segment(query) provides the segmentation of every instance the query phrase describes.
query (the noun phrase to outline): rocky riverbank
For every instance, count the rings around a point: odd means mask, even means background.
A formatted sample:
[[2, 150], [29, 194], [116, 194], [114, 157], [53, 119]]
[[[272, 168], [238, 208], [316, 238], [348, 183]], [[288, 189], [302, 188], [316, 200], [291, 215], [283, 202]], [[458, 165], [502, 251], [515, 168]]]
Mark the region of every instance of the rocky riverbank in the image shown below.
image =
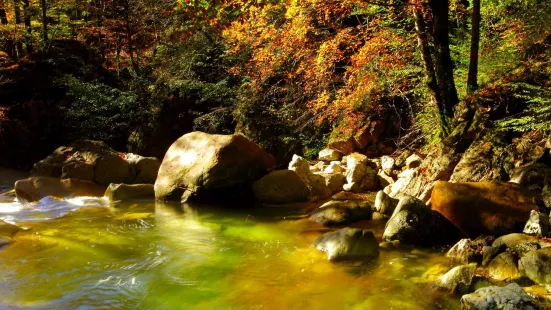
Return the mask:
[[[310, 162], [296, 154], [285, 170], [274, 170], [274, 159], [257, 145], [240, 135], [213, 135], [195, 132], [183, 136], [172, 145], [162, 161], [133, 154], [117, 153], [101, 142], [87, 141], [59, 148], [51, 155], [34, 165], [31, 178], [17, 181], [14, 192], [20, 202], [38, 201], [46, 197], [103, 196], [115, 206], [117, 201], [144, 199], [164, 201], [231, 201], [244, 204], [254, 200], [258, 206], [266, 204], [275, 205], [311, 202], [321, 205], [305, 216], [331, 230], [312, 243], [313, 248], [326, 252], [329, 261], [353, 260], [367, 263], [379, 257], [380, 251], [393, 251], [405, 247], [451, 247], [446, 255], [449, 259], [450, 268], [433, 277], [434, 289], [461, 296], [462, 309], [492, 309], [496, 308], [525, 309], [542, 307], [549, 302], [547, 289], [551, 282], [551, 269], [550, 190], [549, 177], [551, 169], [541, 159], [551, 155], [551, 141], [547, 141], [536, 159], [511, 171], [508, 181], [493, 178], [496, 169], [487, 169], [488, 161], [476, 160], [473, 149], [452, 160], [446, 155], [431, 154], [427, 155], [405, 152], [398, 156], [369, 157], [359, 152], [345, 154], [340, 150], [328, 148], [321, 151], [317, 161]], [[374, 238], [374, 233], [361, 227], [364, 221], [386, 221], [381, 243]], [[5, 241], [18, 232], [6, 228]], [[366, 199], [366, 193], [377, 192], [375, 200]]]

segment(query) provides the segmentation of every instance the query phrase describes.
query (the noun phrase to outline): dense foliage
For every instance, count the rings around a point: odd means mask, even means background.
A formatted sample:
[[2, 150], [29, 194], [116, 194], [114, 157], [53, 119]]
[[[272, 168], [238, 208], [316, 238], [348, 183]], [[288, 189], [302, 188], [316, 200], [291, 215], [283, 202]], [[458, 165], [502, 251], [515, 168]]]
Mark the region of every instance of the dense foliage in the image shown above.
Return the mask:
[[440, 141], [453, 124], [454, 97], [483, 104], [507, 98], [516, 105], [493, 122], [504, 131], [550, 130], [551, 107], [551, 44], [551, 1], [488, 0], [480, 2], [480, 49], [476, 50], [477, 90], [467, 85], [469, 65], [473, 63], [472, 17], [474, 0], [428, 1], [298, 0], [176, 0], [14, 0], [0, 3], [0, 60], [4, 70], [24, 61], [58, 61], [50, 52], [55, 43], [64, 40], [78, 41], [98, 56], [102, 70], [109, 71], [113, 78], [83, 77], [67, 72], [53, 77], [65, 90], [67, 99], [55, 107], [63, 114], [66, 141], [83, 137], [107, 140], [135, 151], [159, 155], [175, 137], [192, 130], [220, 133], [243, 132], [283, 160], [295, 153], [314, 154], [332, 136], [362, 131], [372, 120], [385, 119], [387, 127], [394, 127], [383, 138], [395, 148]]

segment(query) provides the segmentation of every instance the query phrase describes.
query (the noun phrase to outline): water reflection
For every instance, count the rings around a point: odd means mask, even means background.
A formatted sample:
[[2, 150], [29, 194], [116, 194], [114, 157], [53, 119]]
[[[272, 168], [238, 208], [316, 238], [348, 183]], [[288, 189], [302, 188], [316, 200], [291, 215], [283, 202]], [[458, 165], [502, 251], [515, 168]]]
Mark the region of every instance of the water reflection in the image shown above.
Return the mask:
[[[75, 202], [43, 201], [55, 210], [71, 211], [60, 217], [50, 215], [52, 220], [38, 220], [32, 215], [18, 220], [30, 230], [16, 234], [16, 242], [0, 251], [0, 307], [62, 308], [173, 309], [285, 309], [290, 308], [329, 309], [458, 309], [456, 300], [431, 294], [429, 267], [443, 264], [443, 255], [428, 251], [382, 251], [379, 259], [368, 265], [327, 263], [325, 254], [310, 247], [311, 242], [327, 229], [300, 216], [307, 213], [309, 205], [293, 208], [221, 209], [216, 206], [138, 202], [118, 204], [116, 208], [103, 205], [84, 209]], [[363, 223], [372, 228], [380, 239], [382, 224]], [[82, 206], [89, 206], [97, 202], [86, 201]]]

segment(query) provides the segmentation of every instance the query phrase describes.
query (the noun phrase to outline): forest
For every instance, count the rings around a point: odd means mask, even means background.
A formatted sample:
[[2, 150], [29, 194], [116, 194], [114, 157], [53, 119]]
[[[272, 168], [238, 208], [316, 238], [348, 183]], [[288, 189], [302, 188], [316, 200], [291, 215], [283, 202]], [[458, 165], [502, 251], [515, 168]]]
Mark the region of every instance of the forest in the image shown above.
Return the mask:
[[0, 0], [0, 287], [0, 308], [19, 309], [474, 309], [551, 309], [551, 0]]

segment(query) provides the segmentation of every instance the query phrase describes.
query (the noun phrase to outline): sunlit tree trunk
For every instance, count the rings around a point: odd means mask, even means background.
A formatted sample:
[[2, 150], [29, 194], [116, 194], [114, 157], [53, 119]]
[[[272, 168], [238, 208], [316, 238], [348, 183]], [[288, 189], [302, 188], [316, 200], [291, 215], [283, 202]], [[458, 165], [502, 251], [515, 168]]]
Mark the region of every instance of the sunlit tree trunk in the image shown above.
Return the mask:
[[24, 57], [23, 56], [24, 52], [23, 51], [23, 47], [22, 43], [17, 37], [18, 26], [22, 23], [21, 16], [20, 4], [19, 4], [18, 0], [14, 0], [13, 2], [14, 8], [15, 25], [14, 32], [14, 37], [16, 48], [17, 53], [16, 58]]
[[453, 76], [453, 64], [451, 58], [449, 44], [449, 30], [448, 26], [449, 0], [431, 0], [429, 3], [432, 13], [433, 19], [433, 36], [435, 63], [435, 72], [438, 86], [442, 99], [442, 106], [447, 117], [451, 118], [453, 115], [453, 110], [459, 101], [457, 92]]
[[124, 3], [124, 17], [126, 32], [128, 51], [134, 71], [137, 73], [139, 72], [139, 66], [138, 61], [134, 56], [134, 44], [132, 36], [132, 30], [130, 18], [130, 5], [129, 0], [125, 0], [123, 3]]
[[477, 90], [479, 88], [477, 78], [478, 72], [479, 48], [480, 34], [480, 24], [481, 20], [480, 5], [480, 0], [473, 0], [472, 15], [471, 43], [470, 52], [470, 61], [468, 74], [467, 89], [467, 93], [469, 94]]

